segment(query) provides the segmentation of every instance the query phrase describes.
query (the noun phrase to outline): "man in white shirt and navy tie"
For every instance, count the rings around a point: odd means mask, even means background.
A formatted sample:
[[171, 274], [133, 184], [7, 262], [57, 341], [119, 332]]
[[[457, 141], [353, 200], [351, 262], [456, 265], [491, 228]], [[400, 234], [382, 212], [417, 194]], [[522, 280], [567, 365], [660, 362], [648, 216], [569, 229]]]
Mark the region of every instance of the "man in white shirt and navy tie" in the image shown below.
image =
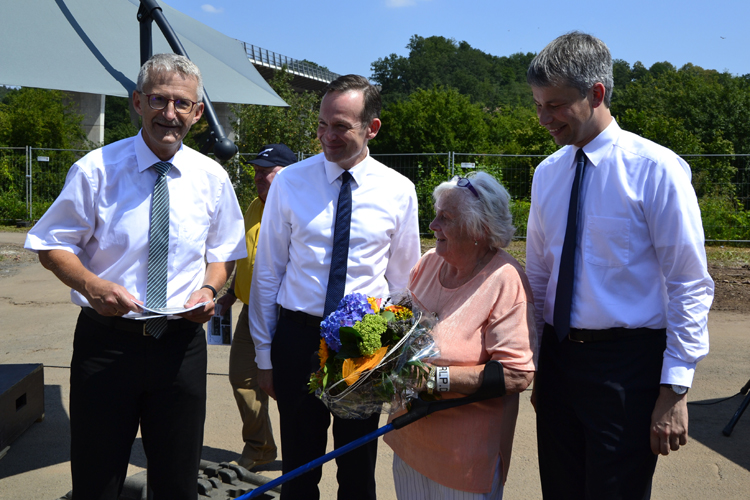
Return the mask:
[[[203, 113], [201, 72], [189, 59], [173, 54], [156, 54], [142, 66], [133, 96], [134, 109], [143, 117], [140, 134], [90, 152], [71, 167], [61, 194], [28, 235], [25, 247], [39, 253], [40, 262], [70, 288], [72, 302], [82, 308], [75, 331], [70, 390], [71, 464], [74, 497], [82, 500], [119, 498], [127, 470], [131, 447], [139, 428], [148, 462], [149, 498], [156, 500], [195, 500], [206, 409], [206, 339], [202, 325], [212, 316], [216, 291], [224, 285], [237, 259], [247, 256], [241, 211], [228, 175], [219, 164], [182, 144], [182, 140]], [[154, 308], [188, 308], [202, 303], [206, 304], [182, 315], [145, 320], [135, 319], [141, 304]]]
[[562, 148], [542, 162], [535, 170], [527, 235], [526, 271], [534, 294], [541, 351], [532, 400], [536, 409], [540, 472], [545, 499], [650, 499], [651, 482], [658, 455], [676, 451], [687, 442], [688, 420], [686, 392], [691, 385], [697, 362], [708, 353], [707, 315], [713, 298], [713, 282], [707, 271], [702, 224], [689, 166], [674, 152], [619, 128], [609, 109], [613, 84], [611, 55], [604, 42], [592, 36], [575, 31], [555, 39], [534, 58], [527, 72], [540, 123]]
[[[261, 387], [279, 403], [283, 472], [288, 472], [325, 454], [331, 415], [322, 402], [308, 392], [307, 384], [317, 362], [314, 356], [320, 345], [320, 321], [337, 306], [343, 295], [355, 292], [383, 298], [406, 287], [410, 270], [420, 257], [416, 192], [412, 182], [369, 156], [368, 142], [376, 136], [381, 126], [379, 115], [381, 105], [379, 91], [362, 76], [346, 75], [328, 85], [320, 107], [318, 133], [323, 153], [288, 167], [278, 173], [268, 194], [264, 222], [261, 226], [250, 297], [250, 320]], [[375, 499], [374, 471], [378, 444], [373, 441], [337, 459], [338, 499]], [[350, 420], [333, 417], [334, 445], [339, 447], [376, 429], [380, 418], [377, 414], [366, 420]], [[318, 484], [322, 472], [318, 468], [283, 484], [282, 497], [303, 500], [319, 498]]]

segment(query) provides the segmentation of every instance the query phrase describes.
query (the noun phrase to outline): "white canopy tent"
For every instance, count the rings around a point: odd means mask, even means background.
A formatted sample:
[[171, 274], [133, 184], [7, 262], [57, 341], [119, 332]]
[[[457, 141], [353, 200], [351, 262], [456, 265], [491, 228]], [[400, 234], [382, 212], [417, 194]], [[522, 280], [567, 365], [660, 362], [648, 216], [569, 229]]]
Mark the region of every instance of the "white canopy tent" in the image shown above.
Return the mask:
[[[127, 97], [133, 92], [140, 64], [140, 48], [139, 25], [136, 16], [140, 5], [138, 0], [3, 0], [0, 15], [0, 84]], [[178, 36], [188, 55], [203, 72], [205, 89], [213, 102], [286, 106], [248, 60], [241, 43], [218, 32], [159, 1], [162, 11]], [[173, 52], [155, 23], [153, 29], [153, 53]]]

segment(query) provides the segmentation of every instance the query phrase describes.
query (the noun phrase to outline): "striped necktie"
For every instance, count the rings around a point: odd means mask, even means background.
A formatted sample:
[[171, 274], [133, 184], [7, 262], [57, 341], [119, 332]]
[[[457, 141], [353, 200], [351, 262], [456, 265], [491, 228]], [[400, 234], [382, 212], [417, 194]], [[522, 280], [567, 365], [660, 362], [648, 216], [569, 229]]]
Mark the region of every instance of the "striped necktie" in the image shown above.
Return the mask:
[[[158, 175], [153, 192], [150, 224], [146, 305], [151, 308], [167, 307], [167, 275], [169, 244], [169, 221], [170, 201], [166, 175], [173, 165], [168, 162], [159, 162], [151, 166], [157, 171]], [[157, 339], [167, 330], [167, 318], [164, 316], [147, 320], [146, 325], [146, 331]]]
[[580, 185], [585, 172], [586, 158], [582, 148], [576, 153], [576, 170], [570, 197], [566, 231], [561, 255], [554, 307], [553, 320], [555, 331], [560, 341], [567, 337], [570, 331], [570, 323], [573, 293], [574, 289], [575, 257], [577, 244]]
[[346, 282], [352, 207], [351, 183], [352, 176], [347, 170], [341, 176], [342, 181], [337, 206], [331, 262], [324, 309], [324, 318], [337, 308], [344, 295]]

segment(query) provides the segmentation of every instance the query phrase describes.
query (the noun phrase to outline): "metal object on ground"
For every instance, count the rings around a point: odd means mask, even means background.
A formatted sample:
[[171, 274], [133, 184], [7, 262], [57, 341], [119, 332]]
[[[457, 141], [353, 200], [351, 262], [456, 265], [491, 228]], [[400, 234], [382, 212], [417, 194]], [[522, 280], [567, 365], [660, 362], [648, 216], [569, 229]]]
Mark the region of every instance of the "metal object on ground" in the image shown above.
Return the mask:
[[42, 364], [1, 364], [0, 369], [0, 452], [6, 450], [10, 444], [35, 422], [41, 422], [44, 418], [44, 373]]
[[740, 394], [745, 395], [745, 397], [737, 410], [730, 421], [727, 425], [722, 432], [725, 436], [729, 437], [733, 431], [734, 427], [744, 412], [750, 404], [750, 381], [749, 379], [745, 386], [740, 390]]
[[[219, 463], [201, 460], [197, 485], [198, 499], [203, 500], [207, 499], [216, 500], [232, 500], [248, 493], [257, 488], [271, 482], [270, 478], [251, 472], [237, 464]], [[147, 500], [148, 496], [147, 483], [147, 471], [143, 471], [126, 478], [119, 500]], [[264, 500], [275, 500], [280, 498], [280, 487], [263, 492], [258, 498]], [[57, 500], [75, 500], [72, 491]]]

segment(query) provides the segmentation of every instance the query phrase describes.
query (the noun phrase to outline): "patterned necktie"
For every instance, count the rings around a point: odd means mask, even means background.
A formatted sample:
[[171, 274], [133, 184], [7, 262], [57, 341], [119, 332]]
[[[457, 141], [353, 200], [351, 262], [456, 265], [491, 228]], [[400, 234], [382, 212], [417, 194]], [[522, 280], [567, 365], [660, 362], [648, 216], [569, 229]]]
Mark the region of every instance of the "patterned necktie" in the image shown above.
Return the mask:
[[585, 172], [586, 157], [581, 147], [576, 154], [576, 172], [571, 191], [566, 231], [561, 256], [556, 292], [553, 319], [555, 330], [560, 341], [569, 335], [570, 328], [571, 309], [574, 284], [575, 259], [578, 229], [578, 216], [580, 184]]
[[[168, 162], [159, 162], [151, 166], [157, 171], [158, 175], [153, 192], [149, 238], [148, 271], [147, 280], [146, 305], [151, 308], [167, 307], [167, 274], [169, 243], [169, 221], [170, 201], [166, 175], [173, 165]], [[146, 320], [146, 331], [157, 339], [167, 330], [167, 319], [165, 315], [157, 318]]]
[[324, 318], [335, 310], [344, 295], [346, 280], [352, 206], [351, 189], [351, 174], [346, 170], [341, 176], [342, 181], [337, 206], [331, 262], [324, 311]]

